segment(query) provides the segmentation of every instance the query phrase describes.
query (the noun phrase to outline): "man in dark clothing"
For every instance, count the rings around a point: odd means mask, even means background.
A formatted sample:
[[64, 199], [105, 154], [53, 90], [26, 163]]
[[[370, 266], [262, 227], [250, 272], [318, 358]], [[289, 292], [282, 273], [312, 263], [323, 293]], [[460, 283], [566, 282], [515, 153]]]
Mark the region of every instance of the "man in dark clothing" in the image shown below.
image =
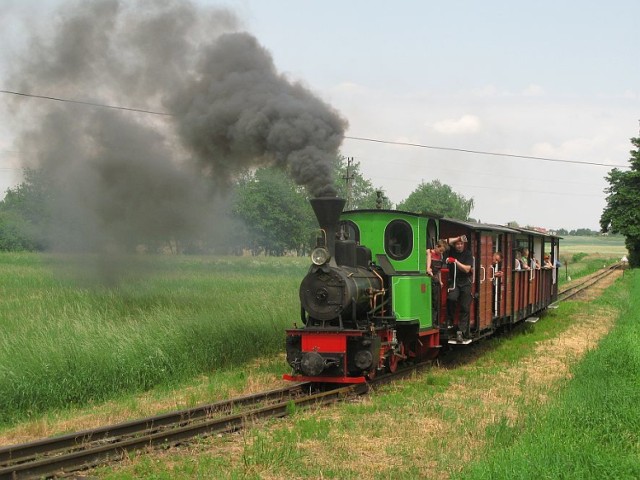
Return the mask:
[[472, 297], [471, 291], [472, 279], [473, 256], [469, 250], [465, 248], [464, 237], [456, 237], [452, 243], [453, 247], [447, 259], [447, 263], [450, 270], [447, 300], [447, 321], [449, 325], [453, 324], [454, 315], [457, 305], [460, 304], [460, 313], [457, 336], [457, 341], [462, 341], [464, 337], [469, 337], [469, 329], [470, 309]]

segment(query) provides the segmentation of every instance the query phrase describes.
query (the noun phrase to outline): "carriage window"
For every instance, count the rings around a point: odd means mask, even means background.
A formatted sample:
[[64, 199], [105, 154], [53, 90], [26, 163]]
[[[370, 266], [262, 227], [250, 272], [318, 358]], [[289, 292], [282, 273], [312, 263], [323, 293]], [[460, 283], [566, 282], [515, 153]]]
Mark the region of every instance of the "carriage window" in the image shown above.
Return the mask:
[[385, 230], [385, 251], [388, 256], [395, 260], [404, 260], [411, 254], [413, 246], [413, 233], [412, 228], [409, 223], [403, 220], [394, 220], [388, 224]]
[[346, 239], [354, 241], [359, 245], [360, 239], [360, 234], [358, 226], [353, 222], [349, 220], [345, 220], [340, 222], [340, 227], [339, 231], [340, 235]]

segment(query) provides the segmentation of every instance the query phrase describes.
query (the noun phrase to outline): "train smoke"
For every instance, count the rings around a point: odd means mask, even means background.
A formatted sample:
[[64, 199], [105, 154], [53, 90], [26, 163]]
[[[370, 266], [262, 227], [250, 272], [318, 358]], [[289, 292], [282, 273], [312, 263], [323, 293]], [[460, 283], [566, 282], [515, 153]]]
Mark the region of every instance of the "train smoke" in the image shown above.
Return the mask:
[[260, 163], [273, 163], [288, 169], [296, 183], [306, 185], [314, 196], [335, 195], [332, 173], [332, 166], [347, 123], [330, 107], [299, 84], [290, 82], [276, 71], [271, 55], [250, 35], [245, 33], [225, 34], [205, 52], [198, 77], [184, 84], [168, 102], [169, 109], [177, 115], [179, 132], [189, 147], [194, 151], [205, 170], [211, 169], [217, 176], [217, 181], [226, 182], [239, 171]]
[[98, 0], [70, 2], [61, 7], [51, 25], [35, 28], [26, 54], [16, 61], [7, 82], [21, 91], [156, 111], [161, 105], [170, 116], [158, 116], [53, 102], [17, 100], [16, 113], [24, 125], [37, 125], [24, 131], [18, 141], [24, 166], [41, 170], [52, 188], [53, 242], [59, 248], [99, 251], [130, 249], [141, 243], [164, 238], [194, 238], [204, 234], [204, 227], [215, 224], [213, 202], [239, 174], [261, 165], [277, 165], [289, 171], [293, 179], [316, 196], [334, 194], [332, 164], [347, 124], [337, 112], [301, 85], [278, 73], [270, 54], [249, 34], [241, 32], [241, 21], [229, 10], [199, 7], [187, 0], [138, 1]]

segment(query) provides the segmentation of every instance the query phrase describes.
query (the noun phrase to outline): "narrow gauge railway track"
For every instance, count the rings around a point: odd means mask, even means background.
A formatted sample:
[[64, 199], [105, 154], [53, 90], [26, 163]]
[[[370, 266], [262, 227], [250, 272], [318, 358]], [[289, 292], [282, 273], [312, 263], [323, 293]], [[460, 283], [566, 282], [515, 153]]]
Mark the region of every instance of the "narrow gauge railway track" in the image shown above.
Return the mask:
[[[0, 448], [0, 480], [11, 479], [54, 477], [62, 476], [122, 458], [123, 453], [158, 446], [170, 446], [184, 443], [198, 436], [232, 432], [242, 428], [250, 421], [287, 416], [292, 408], [332, 403], [368, 392], [371, 385], [387, 383], [410, 374], [432, 363], [428, 361], [400, 369], [394, 374], [377, 376], [368, 384], [349, 385], [320, 391], [310, 383], [301, 383], [274, 390], [263, 392], [184, 410], [172, 412], [114, 425], [96, 428], [41, 440]], [[559, 292], [558, 302], [566, 300], [588, 288], [620, 268], [621, 264], [615, 264], [576, 285]]]
[[[118, 457], [124, 452], [159, 445], [174, 445], [198, 435], [232, 431], [241, 428], [248, 420], [283, 416], [287, 414], [287, 407], [292, 404], [324, 403], [335, 400], [347, 393], [345, 388], [340, 391], [316, 392], [310, 383], [300, 383], [282, 388], [179, 411], [172, 412], [109, 426], [101, 427], [31, 442], [0, 448], [0, 479], [27, 478], [38, 478], [57, 475], [97, 465]], [[237, 413], [240, 408], [243, 412]]]
[[602, 270], [601, 270], [590, 276], [583, 281], [573, 286], [567, 288], [559, 292], [557, 303], [573, 297], [584, 290], [610, 275], [615, 271], [622, 267], [621, 263], [617, 262]]
[[[185, 443], [195, 437], [220, 433], [227, 433], [241, 429], [248, 423], [256, 420], [283, 417], [289, 414], [292, 408], [332, 403], [369, 392], [371, 384], [381, 384], [408, 375], [432, 362], [425, 362], [400, 369], [394, 374], [380, 375], [368, 384], [359, 384], [330, 388], [321, 392], [310, 383], [301, 383], [274, 390], [232, 399], [181, 411], [177, 411], [114, 425], [90, 429], [61, 436], [0, 448], [0, 479], [46, 478], [66, 476], [72, 473], [122, 458], [123, 453], [158, 446], [166, 447]], [[240, 406], [247, 409], [239, 413], [235, 412]]]

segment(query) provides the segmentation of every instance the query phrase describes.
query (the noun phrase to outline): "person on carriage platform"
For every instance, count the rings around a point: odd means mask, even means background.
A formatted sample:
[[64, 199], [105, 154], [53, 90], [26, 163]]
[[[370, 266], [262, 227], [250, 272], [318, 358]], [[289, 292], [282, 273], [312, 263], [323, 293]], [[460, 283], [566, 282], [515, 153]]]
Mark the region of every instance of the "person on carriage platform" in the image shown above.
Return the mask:
[[456, 338], [458, 342], [462, 342], [464, 338], [469, 336], [469, 328], [470, 310], [472, 298], [472, 281], [473, 259], [472, 253], [466, 246], [466, 236], [460, 236], [449, 240], [452, 248], [446, 261], [449, 267], [449, 281], [447, 299], [447, 325], [452, 326], [456, 309], [459, 304], [460, 310], [460, 314]]
[[450, 247], [446, 240], [439, 240], [434, 248], [427, 250], [427, 267], [426, 271], [432, 280], [432, 321], [433, 325], [437, 325], [439, 321], [441, 290], [443, 285], [441, 277], [441, 269], [443, 266], [443, 256], [445, 251]]

